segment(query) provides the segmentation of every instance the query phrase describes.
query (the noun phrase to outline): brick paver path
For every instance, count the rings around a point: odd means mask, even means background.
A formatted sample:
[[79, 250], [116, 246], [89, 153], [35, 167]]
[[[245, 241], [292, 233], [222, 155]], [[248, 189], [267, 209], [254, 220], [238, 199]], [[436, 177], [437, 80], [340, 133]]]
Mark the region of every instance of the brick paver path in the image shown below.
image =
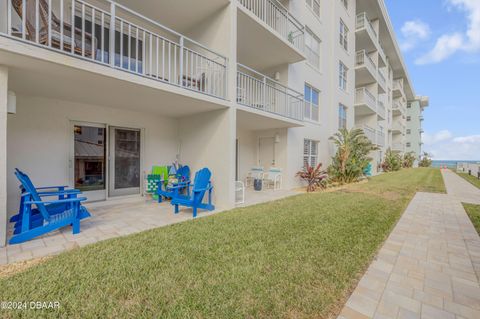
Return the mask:
[[459, 319], [480, 319], [480, 239], [461, 204], [460, 199], [476, 200], [474, 196], [477, 190], [472, 190], [468, 183], [450, 171], [443, 172], [448, 194], [417, 193], [391, 234], [344, 307], [339, 319], [375, 318], [382, 319], [392, 318]]
[[480, 189], [473, 185], [450, 170], [442, 170], [442, 174], [444, 179], [448, 194], [454, 197], [458, 200], [465, 203], [480, 204]]

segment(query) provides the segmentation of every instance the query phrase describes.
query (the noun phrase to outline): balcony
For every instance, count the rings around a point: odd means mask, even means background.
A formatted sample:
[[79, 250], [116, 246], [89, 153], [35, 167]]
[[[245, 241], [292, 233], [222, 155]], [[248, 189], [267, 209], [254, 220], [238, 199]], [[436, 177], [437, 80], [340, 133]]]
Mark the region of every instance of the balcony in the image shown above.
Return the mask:
[[387, 58], [384, 50], [380, 43], [378, 45], [378, 46], [379, 63], [379, 67], [386, 67], [387, 65]]
[[366, 13], [358, 13], [356, 19], [356, 46], [359, 48], [363, 48], [371, 52], [372, 51], [377, 51], [378, 36], [371, 23]]
[[393, 96], [394, 98], [405, 97], [404, 88], [404, 84], [403, 79], [397, 79], [393, 81]]
[[282, 64], [296, 63], [305, 59], [304, 52], [304, 27], [278, 0], [237, 0], [239, 4], [238, 17], [237, 21], [238, 27], [238, 54], [239, 60], [255, 69], [264, 69], [276, 66]]
[[394, 99], [392, 107], [393, 114], [394, 116], [399, 115], [400, 115], [404, 116], [406, 113], [406, 108], [404, 100], [404, 98], [396, 98], [398, 99]]
[[385, 133], [381, 131], [377, 130], [376, 133], [376, 144], [381, 147], [384, 147], [385, 145]]
[[379, 93], [380, 94], [382, 94], [387, 92], [387, 84], [386, 79], [382, 72], [379, 69], [378, 74], [378, 81], [379, 87], [378, 85]]
[[367, 138], [374, 144], [376, 144], [376, 133], [375, 129], [374, 129], [369, 126], [364, 124], [365, 125], [363, 125], [357, 128], [364, 130], [363, 131], [364, 133]]
[[382, 101], [378, 101], [377, 106], [377, 111], [378, 119], [381, 120], [386, 120], [386, 108], [383, 102]]
[[377, 101], [373, 94], [365, 87], [361, 87], [356, 89], [355, 100], [355, 115], [364, 115], [375, 114], [377, 111]]
[[262, 112], [260, 114], [272, 114], [279, 117], [296, 121], [303, 121], [304, 117], [304, 103], [303, 94], [285, 86], [266, 76], [246, 66], [239, 64], [237, 72], [237, 104]]
[[221, 99], [226, 99], [227, 89], [227, 58], [211, 50], [205, 46], [171, 29], [120, 4], [106, 0], [91, 2], [76, 0], [62, 0], [51, 5], [53, 1], [24, 1], [21, 7], [13, 5], [11, 0], [7, 2], [7, 19], [0, 22], [6, 26], [4, 36], [95, 64], [92, 69], [99, 70], [98, 65], [162, 83]]
[[356, 53], [355, 65], [356, 77], [356, 86], [362, 86], [373, 83], [377, 82], [377, 68], [375, 64], [365, 50], [361, 50]]
[[402, 134], [402, 136], [405, 132], [405, 126], [403, 124], [396, 122], [395, 121], [392, 125], [392, 134]]
[[402, 154], [405, 150], [405, 147], [403, 143], [393, 143], [392, 146], [392, 151], [398, 152], [402, 152]]

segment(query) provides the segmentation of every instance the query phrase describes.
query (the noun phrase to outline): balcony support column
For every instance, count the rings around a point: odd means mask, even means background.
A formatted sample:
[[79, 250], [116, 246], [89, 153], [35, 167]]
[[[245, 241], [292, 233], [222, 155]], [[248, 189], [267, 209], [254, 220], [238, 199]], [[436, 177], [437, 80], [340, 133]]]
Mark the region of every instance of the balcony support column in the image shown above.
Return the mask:
[[8, 220], [7, 219], [7, 148], [7, 114], [8, 92], [8, 68], [4, 66], [0, 65], [0, 246], [2, 247], [6, 245], [7, 229]]

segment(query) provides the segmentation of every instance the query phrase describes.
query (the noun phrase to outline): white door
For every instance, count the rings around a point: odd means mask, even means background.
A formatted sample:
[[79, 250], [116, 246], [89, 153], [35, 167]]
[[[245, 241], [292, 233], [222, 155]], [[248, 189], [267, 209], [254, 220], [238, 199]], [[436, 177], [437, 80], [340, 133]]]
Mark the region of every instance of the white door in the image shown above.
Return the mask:
[[258, 154], [258, 164], [266, 170], [270, 167], [275, 165], [275, 141], [274, 137], [260, 137], [258, 147], [259, 147]]
[[141, 131], [137, 129], [114, 127], [109, 127], [109, 196], [115, 196], [140, 194], [142, 177], [141, 172]]
[[106, 200], [106, 186], [107, 174], [106, 155], [107, 147], [106, 126], [101, 124], [78, 122], [71, 122], [70, 131], [72, 141], [71, 145], [70, 175], [71, 185], [82, 191], [84, 196], [90, 201]]

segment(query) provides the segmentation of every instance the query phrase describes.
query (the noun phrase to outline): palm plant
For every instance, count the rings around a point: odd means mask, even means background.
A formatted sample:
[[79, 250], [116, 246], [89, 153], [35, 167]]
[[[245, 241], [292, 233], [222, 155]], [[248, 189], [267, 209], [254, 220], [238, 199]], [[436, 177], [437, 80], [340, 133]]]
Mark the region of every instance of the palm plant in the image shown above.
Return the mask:
[[312, 166], [311, 167], [308, 163], [302, 171], [297, 172], [296, 176], [300, 177], [302, 179], [307, 182], [307, 192], [315, 192], [319, 188], [326, 188], [326, 183], [328, 176], [325, 170], [321, 170], [322, 164], [318, 164], [316, 167]]
[[356, 181], [363, 176], [364, 171], [367, 167], [372, 159], [368, 155], [369, 153], [378, 149], [365, 135], [362, 129], [355, 129], [349, 130], [345, 129], [341, 129], [329, 139], [335, 144], [337, 150], [335, 155], [332, 159], [332, 163], [329, 168], [328, 171], [332, 181], [342, 183], [350, 183]]
[[388, 172], [397, 171], [401, 169], [402, 167], [402, 158], [400, 154], [393, 152], [390, 148], [386, 151], [384, 160], [382, 164], [382, 168], [384, 172]]

